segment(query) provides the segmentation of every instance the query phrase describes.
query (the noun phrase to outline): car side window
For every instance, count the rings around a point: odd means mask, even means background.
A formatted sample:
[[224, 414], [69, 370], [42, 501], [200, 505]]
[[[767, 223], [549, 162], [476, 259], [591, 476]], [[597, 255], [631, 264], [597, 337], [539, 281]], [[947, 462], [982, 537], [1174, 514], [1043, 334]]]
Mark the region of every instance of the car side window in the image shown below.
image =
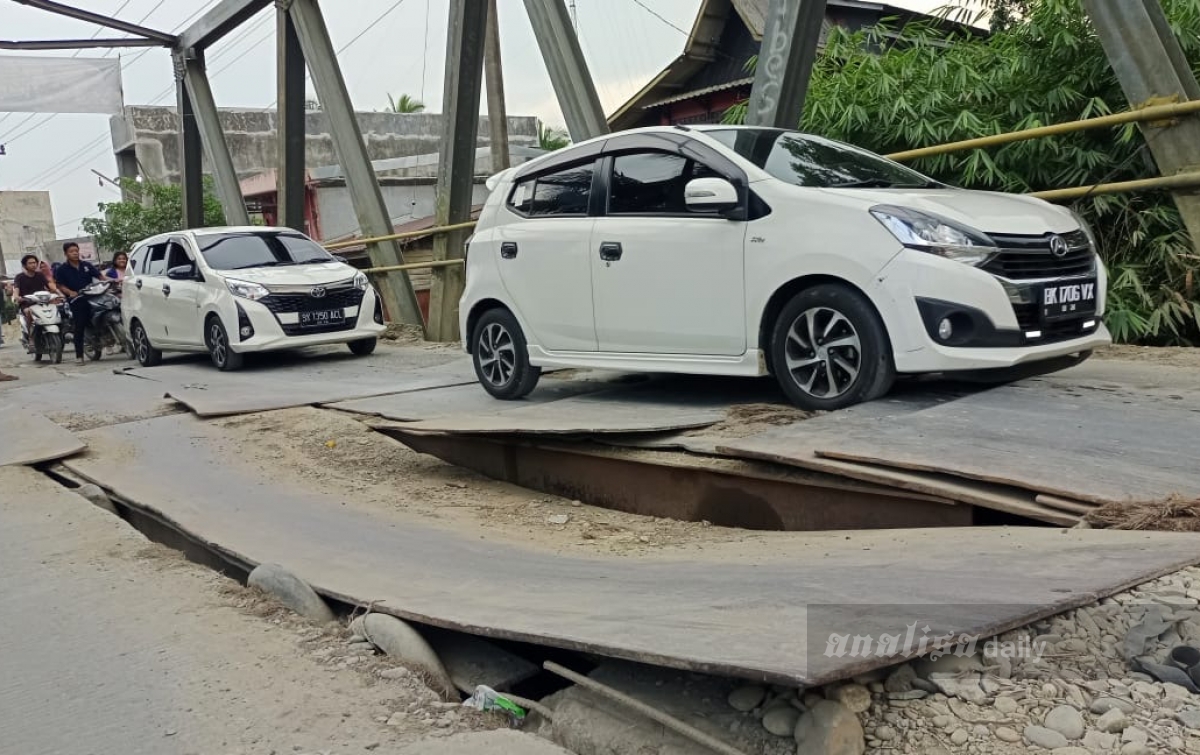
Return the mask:
[[166, 261], [165, 269], [170, 270], [176, 267], [192, 264], [193, 260], [179, 241], [173, 240], [167, 244]]
[[135, 249], [130, 256], [128, 267], [131, 274], [134, 275], [142, 274], [147, 254], [147, 247], [142, 246]]
[[683, 156], [663, 153], [647, 152], [621, 155], [614, 158], [608, 203], [608, 214], [690, 214], [685, 202], [685, 188], [688, 182], [696, 178], [721, 177], [719, 173], [702, 164]]
[[595, 163], [591, 161], [583, 165], [578, 165], [518, 183], [510, 195], [508, 203], [511, 208], [522, 214], [534, 216], [587, 216], [589, 207], [590, 195]]
[[166, 273], [166, 259], [167, 245], [166, 242], [150, 246], [145, 269], [143, 274], [150, 276], [164, 276]]

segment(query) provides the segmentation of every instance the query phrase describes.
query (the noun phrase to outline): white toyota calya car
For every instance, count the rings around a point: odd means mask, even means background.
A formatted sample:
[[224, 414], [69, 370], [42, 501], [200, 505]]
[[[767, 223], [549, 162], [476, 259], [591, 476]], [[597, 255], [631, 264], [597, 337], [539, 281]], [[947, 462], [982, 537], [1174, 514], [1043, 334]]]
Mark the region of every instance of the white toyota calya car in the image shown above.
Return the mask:
[[122, 309], [136, 358], [144, 367], [160, 363], [163, 351], [207, 352], [219, 371], [240, 369], [247, 353], [346, 343], [355, 355], [371, 354], [384, 327], [381, 302], [366, 275], [334, 256], [304, 234], [285, 228], [243, 227], [212, 227], [165, 234], [140, 242], [131, 253], [122, 292]]
[[789, 399], [802, 408], [828, 410], [881, 397], [900, 373], [1051, 371], [1079, 361], [1111, 340], [1102, 320], [1107, 280], [1090, 228], [1073, 212], [1031, 197], [953, 188], [872, 153], [824, 138], [778, 129], [704, 126], [643, 128], [588, 140], [493, 176], [490, 194], [467, 248], [466, 285], [460, 304], [461, 331], [484, 389], [500, 399], [516, 399], [533, 390], [542, 368], [590, 368], [742, 376], [774, 375]]

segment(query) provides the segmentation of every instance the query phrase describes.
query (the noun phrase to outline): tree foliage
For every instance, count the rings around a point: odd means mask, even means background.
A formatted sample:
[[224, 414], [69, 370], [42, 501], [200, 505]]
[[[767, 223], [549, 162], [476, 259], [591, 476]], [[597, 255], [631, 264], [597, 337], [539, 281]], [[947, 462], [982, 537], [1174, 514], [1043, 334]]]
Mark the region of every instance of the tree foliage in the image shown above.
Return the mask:
[[398, 98], [394, 98], [388, 93], [389, 107], [389, 112], [411, 114], [420, 113], [424, 112], [426, 107], [424, 103], [408, 94], [401, 94]]
[[537, 124], [537, 131], [539, 148], [548, 151], [555, 151], [563, 148], [571, 144], [569, 134], [564, 129], [547, 126], [539, 120]]
[[[110, 255], [120, 251], [128, 252], [141, 240], [155, 235], [183, 229], [182, 187], [178, 185], [139, 183], [130, 179], [123, 179], [122, 186], [132, 200], [99, 204], [103, 218], [86, 218], [81, 223], [84, 232], [93, 237], [99, 250]], [[204, 183], [204, 225], [217, 226], [226, 224], [223, 209], [216, 198], [211, 178], [206, 177]]]
[[[802, 123], [805, 130], [887, 153], [1119, 112], [1130, 108], [1079, 0], [1027, 0], [1003, 4], [1012, 11], [990, 37], [947, 39], [932, 26], [905, 25], [903, 43], [897, 44], [879, 28], [851, 33], [834, 28], [813, 73]], [[1072, 205], [1094, 225], [1110, 275], [1108, 324], [1117, 340], [1159, 344], [1200, 342], [1200, 296], [1196, 279], [1200, 262], [1169, 194], [1162, 191], [1085, 197]], [[1142, 130], [1134, 123], [1124, 127], [1092, 130], [911, 161], [913, 167], [944, 181], [970, 189], [1028, 192], [1158, 176]], [[1163, 0], [1164, 9], [1189, 61], [1200, 70], [1200, 4], [1193, 0]], [[737, 122], [744, 117], [744, 104], [727, 112], [726, 121]]]

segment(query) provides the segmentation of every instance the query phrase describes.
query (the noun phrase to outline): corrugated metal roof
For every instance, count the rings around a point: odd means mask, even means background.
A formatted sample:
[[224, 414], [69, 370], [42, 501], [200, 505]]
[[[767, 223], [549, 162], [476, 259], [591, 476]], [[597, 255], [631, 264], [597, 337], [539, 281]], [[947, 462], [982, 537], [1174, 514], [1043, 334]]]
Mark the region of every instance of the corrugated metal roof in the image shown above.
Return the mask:
[[753, 77], [745, 78], [706, 87], [699, 89], [681, 93], [665, 99], [654, 102], [644, 106], [647, 109], [653, 108], [701, 96], [742, 86], [749, 86], [753, 84]]

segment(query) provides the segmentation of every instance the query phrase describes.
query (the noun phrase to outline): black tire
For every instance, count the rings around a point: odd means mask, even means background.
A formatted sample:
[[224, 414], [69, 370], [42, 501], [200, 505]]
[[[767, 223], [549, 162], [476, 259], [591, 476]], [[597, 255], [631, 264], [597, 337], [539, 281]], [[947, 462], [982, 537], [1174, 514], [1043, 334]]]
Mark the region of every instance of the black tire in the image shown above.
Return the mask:
[[162, 352], [153, 347], [143, 326], [139, 321], [134, 321], [131, 328], [131, 341], [130, 354], [144, 367], [153, 367], [159, 365], [162, 360]]
[[890, 390], [895, 379], [895, 370], [890, 342], [883, 324], [871, 304], [858, 292], [843, 284], [821, 284], [797, 293], [784, 307], [773, 326], [770, 357], [776, 379], [791, 402], [802, 409], [813, 411], [830, 411], [882, 397]]
[[49, 357], [52, 364], [61, 364], [63, 354], [64, 346], [61, 335], [57, 333], [48, 333], [45, 337], [44, 344], [46, 349], [46, 353]]
[[92, 361], [99, 361], [103, 355], [103, 349], [102, 340], [96, 335], [85, 336], [84, 348], [87, 358]]
[[208, 346], [210, 357], [215, 367], [221, 371], [235, 371], [241, 369], [244, 363], [244, 355], [232, 350], [227, 332], [219, 317], [213, 316], [206, 323], [206, 342]]
[[537, 386], [542, 368], [530, 365], [526, 339], [516, 319], [507, 309], [497, 308], [486, 311], [478, 320], [471, 336], [473, 363], [478, 380], [489, 394], [501, 400], [517, 400], [527, 395]]
[[377, 338], [366, 338], [346, 343], [349, 349], [355, 356], [366, 356], [371, 354], [376, 350], [377, 342]]
[[45, 342], [43, 337], [35, 335], [31, 337], [35, 362], [41, 362], [43, 356], [45, 352], [44, 347]]

